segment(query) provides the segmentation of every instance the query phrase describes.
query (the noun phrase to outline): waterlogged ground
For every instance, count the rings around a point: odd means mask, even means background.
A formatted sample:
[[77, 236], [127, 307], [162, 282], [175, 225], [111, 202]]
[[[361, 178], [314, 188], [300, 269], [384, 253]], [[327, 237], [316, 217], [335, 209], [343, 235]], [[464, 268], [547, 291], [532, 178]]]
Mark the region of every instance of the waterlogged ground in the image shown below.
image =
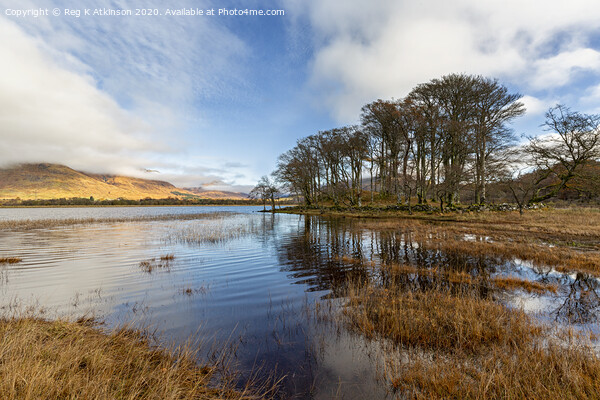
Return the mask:
[[[492, 296], [513, 307], [522, 308], [544, 322], [595, 330], [600, 303], [598, 279], [585, 274], [571, 274], [506, 256], [482, 255], [476, 256], [441, 250], [406, 227], [382, 231], [366, 228], [353, 219], [257, 213], [260, 207], [115, 207], [94, 208], [0, 209], [0, 222], [54, 219], [97, 219], [91, 223], [68, 224], [8, 225], [0, 232], [0, 257], [19, 257], [22, 262], [0, 265], [0, 306], [5, 313], [30, 308], [48, 316], [92, 314], [106, 321], [106, 328], [130, 322], [154, 330], [165, 344], [185, 342], [190, 336], [204, 338], [205, 342], [227, 342], [234, 351], [238, 369], [246, 374], [285, 376], [282, 387], [287, 396], [295, 398], [340, 398], [357, 399], [395, 397], [379, 379], [384, 368], [381, 343], [363, 340], [359, 334], [348, 332], [333, 323], [323, 310], [342, 303], [341, 295], [350, 283], [369, 281], [386, 285], [386, 270], [380, 266], [399, 265], [410, 266], [402, 276], [402, 284], [410, 291], [424, 290], [446, 279], [439, 271], [465, 274], [479, 279], [482, 296]], [[486, 282], [510, 277], [538, 284], [536, 291], [523, 286], [501, 291]], [[482, 235], [464, 235], [464, 242], [491, 240]], [[97, 222], [104, 218], [111, 218], [112, 222]], [[149, 216], [156, 220], [139, 220]]]

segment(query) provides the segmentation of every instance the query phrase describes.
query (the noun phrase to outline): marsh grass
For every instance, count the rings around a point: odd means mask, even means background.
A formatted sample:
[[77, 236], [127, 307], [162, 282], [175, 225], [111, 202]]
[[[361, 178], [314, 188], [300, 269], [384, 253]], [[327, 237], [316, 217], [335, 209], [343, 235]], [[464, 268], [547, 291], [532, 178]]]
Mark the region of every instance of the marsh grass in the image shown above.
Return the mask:
[[[532, 262], [536, 266], [551, 266], [561, 272], [571, 272], [576, 271], [585, 272], [600, 276], [600, 236], [574, 227], [570, 229], [566, 224], [561, 235], [553, 229], [554, 223], [543, 229], [531, 230], [531, 225], [527, 225], [527, 229], [511, 224], [510, 218], [496, 225], [491, 221], [485, 221], [484, 225], [449, 222], [441, 224], [422, 221], [394, 219], [396, 220], [361, 220], [356, 224], [355, 229], [368, 230], [375, 230], [379, 232], [395, 232], [404, 235], [404, 240], [411, 243], [417, 243], [420, 248], [441, 252], [451, 255], [467, 255], [475, 257], [498, 257], [506, 261], [519, 259]], [[588, 243], [585, 248], [569, 245], [569, 243]], [[566, 232], [577, 231], [577, 235]], [[554, 232], [548, 237], [548, 231]], [[493, 218], [500, 218], [495, 214]]]
[[492, 344], [510, 346], [522, 340], [529, 340], [540, 333], [540, 329], [529, 323], [529, 319], [523, 312], [513, 311], [499, 304], [466, 292], [457, 295], [444, 290], [431, 290], [416, 292], [402, 292], [386, 289], [376, 289], [369, 286], [361, 290], [349, 293], [349, 302], [345, 310], [352, 327], [371, 338], [381, 335], [401, 346], [412, 347], [417, 346], [421, 348], [455, 353], [459, 352], [474, 353]]
[[138, 266], [142, 271], [147, 273], [151, 273], [156, 270], [164, 270], [170, 272], [172, 262], [176, 257], [172, 254], [167, 254], [161, 256], [157, 258], [153, 258], [141, 261]]
[[16, 264], [22, 262], [22, 259], [18, 257], [1, 257], [0, 260], [0, 264]]
[[257, 234], [261, 231], [260, 225], [255, 224], [251, 216], [236, 216], [238, 217], [221, 218], [217, 218], [210, 220], [202, 221], [194, 225], [176, 229], [170, 234], [169, 239], [174, 242], [190, 244], [200, 244], [204, 243], [221, 244], [234, 240]]
[[600, 236], [600, 208], [571, 207], [573, 208], [547, 208], [527, 211], [522, 217], [517, 211], [495, 211], [455, 213], [441, 214], [437, 212], [431, 213], [415, 213], [411, 215], [402, 211], [385, 211], [353, 210], [329, 211], [293, 209], [286, 212], [291, 213], [299, 213], [311, 215], [354, 217], [361, 218], [364, 222], [378, 225], [386, 221], [402, 221], [402, 223], [440, 223], [446, 225], [469, 226], [473, 228], [483, 228], [488, 232], [496, 231], [518, 233], [527, 233], [549, 237], [562, 238], [567, 242], [574, 238], [582, 238], [584, 243], [586, 238], [594, 239]]
[[211, 212], [209, 213], [183, 214], [173, 214], [153, 216], [126, 217], [106, 218], [78, 218], [56, 219], [24, 220], [18, 220], [0, 221], [0, 230], [19, 230], [42, 229], [52, 228], [62, 226], [110, 223], [133, 222], [166, 221], [176, 220], [183, 221], [221, 219], [237, 215], [237, 213], [231, 212]]
[[248, 399], [267, 398], [273, 387], [261, 387], [262, 395], [247, 386], [235, 391], [230, 384], [220, 382], [215, 376], [217, 365], [196, 365], [197, 350], [190, 344], [169, 350], [151, 345], [148, 337], [144, 334], [128, 328], [117, 329], [107, 334], [100, 332], [93, 321], [84, 319], [74, 322], [63, 320], [47, 321], [31, 317], [0, 319], [0, 398], [7, 400], [48, 399], [221, 399]]
[[209, 285], [205, 284], [202, 285], [198, 287], [186, 286], [181, 288], [179, 292], [184, 295], [191, 296], [198, 294], [206, 295], [209, 291], [210, 289]]
[[491, 280], [493, 285], [500, 289], [511, 291], [518, 289], [523, 290], [528, 293], [542, 294], [547, 293], [557, 294], [558, 290], [558, 286], [553, 284], [538, 282], [530, 280], [507, 276], [497, 276]]
[[[429, 277], [438, 276], [438, 280], [421, 290], [407, 290], [405, 276], [424, 272], [413, 266], [394, 265], [380, 267], [387, 269], [388, 278], [383, 281], [353, 282], [347, 286], [347, 302], [337, 317], [338, 322], [369, 339], [392, 346], [387, 354], [382, 378], [387, 382], [391, 391], [398, 392], [402, 398], [435, 399], [458, 398], [475, 399], [528, 398], [594, 398], [600, 389], [600, 361], [587, 336], [542, 325], [521, 310], [510, 308], [499, 303], [494, 299], [493, 292], [483, 296], [479, 289], [482, 279], [460, 272], [429, 271]], [[497, 277], [488, 282], [503, 290], [529, 289], [534, 292], [550, 289], [516, 278]], [[450, 281], [460, 285], [447, 285]]]
[[476, 357], [460, 355], [451, 357], [436, 357], [434, 361], [429, 357], [415, 357], [409, 362], [399, 364], [389, 371], [390, 384], [394, 391], [404, 393], [406, 398], [421, 399], [553, 399], [585, 399], [596, 398], [600, 387], [600, 362], [591, 349], [573, 344], [566, 345], [552, 341], [545, 344], [534, 341], [522, 343], [508, 350], [505, 346], [492, 345]]

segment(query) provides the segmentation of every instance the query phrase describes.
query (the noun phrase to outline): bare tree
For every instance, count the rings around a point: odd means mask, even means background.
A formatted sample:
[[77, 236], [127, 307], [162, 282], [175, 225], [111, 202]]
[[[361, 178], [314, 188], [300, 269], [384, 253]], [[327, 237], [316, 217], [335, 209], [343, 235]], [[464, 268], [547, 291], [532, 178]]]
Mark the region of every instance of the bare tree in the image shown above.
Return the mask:
[[507, 126], [508, 122], [524, 112], [523, 105], [517, 101], [521, 95], [511, 93], [494, 79], [462, 74], [452, 74], [417, 86], [404, 100], [377, 100], [366, 105], [361, 110], [361, 127], [351, 126], [326, 130], [299, 140], [294, 148], [280, 156], [276, 175], [288, 190], [301, 194], [307, 205], [318, 205], [320, 200], [331, 201], [335, 204], [361, 205], [362, 175], [366, 163], [370, 176], [371, 202], [377, 189], [382, 197], [395, 195], [398, 203], [403, 199], [409, 206], [411, 196], [416, 193], [419, 203], [426, 202], [430, 194], [433, 201], [442, 195], [441, 206], [445, 203], [450, 206], [456, 201], [464, 184], [473, 184], [477, 202], [485, 202], [486, 182], [490, 181], [495, 166], [502, 164], [501, 153], [513, 140], [512, 132]]
[[568, 107], [559, 104], [547, 110], [545, 123], [541, 126], [551, 134], [539, 137], [532, 137], [526, 149], [532, 159], [533, 163], [539, 172], [538, 183], [548, 182], [537, 190], [530, 202], [540, 202], [555, 196], [572, 178], [576, 177], [580, 169], [591, 160], [598, 160], [600, 156], [600, 116], [584, 114], [571, 111]]
[[380, 147], [378, 153], [380, 190], [385, 194], [397, 193], [398, 177], [398, 161], [399, 155], [402, 149], [401, 138], [398, 131], [399, 127], [399, 110], [395, 101], [388, 101], [380, 99], [366, 105], [362, 109], [361, 120], [366, 132], [377, 137]]
[[268, 198], [267, 192], [267, 188], [266, 187], [262, 181], [267, 176], [263, 176], [259, 181], [255, 187], [251, 190], [249, 194], [252, 199], [258, 199], [262, 200], [263, 204], [263, 211], [266, 211], [266, 202]]
[[531, 164], [530, 155], [521, 147], [514, 147], [504, 152], [504, 163], [498, 165], [497, 173], [498, 181], [508, 192], [517, 205], [521, 216], [523, 214], [524, 208], [529, 204], [535, 193], [539, 185], [539, 171], [531, 168]]
[[474, 90], [475, 90], [474, 106], [476, 111], [473, 127], [475, 166], [475, 201], [479, 204], [485, 203], [486, 193], [486, 183], [489, 174], [488, 167], [495, 155], [513, 143], [514, 139], [512, 130], [507, 127], [507, 123], [513, 119], [525, 113], [524, 105], [518, 101], [522, 96], [518, 94], [510, 94], [507, 88], [494, 79], [485, 78], [480, 76], [476, 78]]

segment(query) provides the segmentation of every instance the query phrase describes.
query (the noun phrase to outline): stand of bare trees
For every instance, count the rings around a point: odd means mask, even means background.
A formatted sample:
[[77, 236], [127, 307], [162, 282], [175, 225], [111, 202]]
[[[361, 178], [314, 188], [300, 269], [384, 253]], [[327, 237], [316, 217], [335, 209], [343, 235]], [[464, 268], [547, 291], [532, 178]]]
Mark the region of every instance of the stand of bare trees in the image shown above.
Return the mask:
[[[512, 93], [495, 79], [463, 74], [452, 74], [416, 86], [405, 98], [397, 100], [377, 100], [364, 106], [360, 115], [361, 125], [343, 127], [321, 132], [299, 140], [295, 147], [280, 156], [274, 176], [286, 191], [302, 197], [308, 206], [317, 206], [326, 200], [336, 205], [360, 206], [363, 188], [370, 188], [372, 203], [376, 192], [379, 198], [393, 198], [397, 203], [410, 205], [411, 198], [416, 196], [418, 203], [439, 202], [441, 207], [459, 202], [461, 190], [470, 189], [475, 203], [486, 203], [487, 187], [490, 182], [507, 182], [507, 178], [524, 180], [524, 174], [535, 173], [527, 178], [527, 201], [543, 201], [557, 194], [587, 161], [599, 159], [600, 134], [598, 128], [600, 117], [571, 112], [568, 108], [558, 105], [548, 111], [544, 127], [551, 131], [550, 135], [530, 139], [529, 144], [524, 147], [517, 174], [509, 156], [515, 153], [515, 137], [509, 125], [512, 120], [525, 113], [520, 94]], [[512, 185], [513, 194], [526, 189]], [[368, 183], [362, 181], [366, 175]]]

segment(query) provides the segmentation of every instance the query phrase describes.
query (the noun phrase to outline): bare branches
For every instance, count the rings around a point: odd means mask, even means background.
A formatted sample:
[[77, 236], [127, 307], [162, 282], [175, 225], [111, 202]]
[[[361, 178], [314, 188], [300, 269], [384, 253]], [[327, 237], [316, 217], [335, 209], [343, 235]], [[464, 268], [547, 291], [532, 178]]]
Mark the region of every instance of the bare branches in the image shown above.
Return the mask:
[[448, 206], [460, 201], [460, 194], [469, 191], [477, 204], [486, 202], [486, 188], [491, 182], [501, 183], [499, 192], [510, 195], [522, 208], [526, 203], [542, 201], [554, 196], [579, 174], [586, 162], [600, 159], [600, 116], [576, 113], [561, 104], [547, 111], [543, 127], [549, 134], [532, 138], [516, 158], [507, 156], [516, 139], [509, 123], [526, 112], [519, 93], [512, 93], [495, 79], [465, 74], [450, 74], [415, 87], [405, 99], [377, 100], [361, 107], [361, 126], [347, 126], [320, 132], [299, 140], [294, 148], [280, 156], [275, 176], [290, 191], [301, 195], [308, 205], [318, 205], [323, 201], [331, 201], [336, 205], [361, 205], [363, 173], [367, 169], [370, 176], [371, 202], [375, 200], [374, 193], [378, 188], [380, 200], [394, 196], [410, 206], [410, 197], [416, 194], [418, 202], [437, 201]]
[[547, 185], [539, 189], [532, 201], [536, 202], [543, 201], [556, 195], [576, 174], [587, 162], [600, 159], [600, 116], [584, 114], [571, 111], [568, 107], [559, 104], [549, 109], [546, 115], [546, 119], [542, 127], [551, 134], [538, 137], [531, 137], [526, 149], [527, 153], [531, 156], [533, 164], [540, 173], [540, 182], [547, 180], [551, 181]]

